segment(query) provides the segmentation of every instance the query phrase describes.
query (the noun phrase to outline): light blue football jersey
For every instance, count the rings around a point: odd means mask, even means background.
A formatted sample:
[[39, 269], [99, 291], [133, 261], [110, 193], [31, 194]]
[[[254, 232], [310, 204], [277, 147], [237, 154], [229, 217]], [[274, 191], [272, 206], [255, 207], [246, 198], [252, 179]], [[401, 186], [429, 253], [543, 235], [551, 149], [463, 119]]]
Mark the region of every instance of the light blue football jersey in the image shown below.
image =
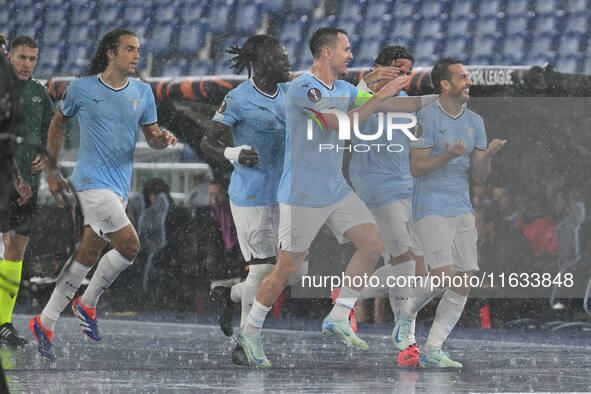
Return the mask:
[[[345, 81], [337, 80], [333, 81], [333, 87], [329, 88], [311, 74], [307, 72], [292, 81], [288, 90], [286, 106], [286, 140], [284, 165], [279, 187], [279, 201], [289, 205], [315, 207], [327, 206], [339, 201], [352, 191], [342, 174], [343, 150], [320, 151], [319, 145], [345, 147], [345, 141], [339, 139], [338, 131], [327, 128], [320, 113], [328, 109], [337, 109], [346, 113], [354, 104], [359, 91], [355, 86]], [[308, 130], [309, 118], [312, 129]]]
[[249, 79], [239, 85], [227, 94], [221, 106], [216, 113], [213, 120], [231, 127], [234, 146], [247, 145], [254, 147], [259, 154], [259, 161], [257, 165], [251, 168], [247, 167], [235, 162], [228, 193], [231, 200], [236, 206], [254, 206], [273, 205], [277, 203], [277, 190], [283, 166], [283, 160], [285, 148], [285, 100], [288, 83], [278, 84], [278, 90], [275, 95], [271, 96], [263, 92], [254, 85], [253, 81]]
[[458, 138], [465, 143], [467, 150], [463, 155], [452, 160], [440, 168], [424, 176], [415, 179], [413, 191], [413, 219], [416, 221], [428, 215], [434, 215], [451, 217], [466, 213], [473, 213], [469, 192], [469, 172], [471, 155], [474, 149], [487, 150], [487, 140], [483, 120], [479, 115], [465, 108], [460, 116], [454, 119], [442, 110], [438, 100], [432, 104], [420, 110], [417, 114], [417, 134], [418, 140], [410, 143], [412, 149], [431, 148], [430, 157], [438, 156], [444, 152], [446, 141], [452, 147]]
[[158, 122], [154, 97], [150, 85], [134, 79], [129, 79], [127, 85], [123, 88], [116, 90], [103, 83], [97, 74], [74, 80], [68, 85], [66, 96], [59, 107], [64, 116], [69, 117], [79, 114], [80, 136], [80, 144], [76, 166], [72, 175], [72, 180], [76, 190], [109, 189], [127, 201], [129, 195], [138, 125], [149, 125]]
[[[368, 141], [361, 140], [353, 133], [351, 138], [352, 144], [365, 144], [369, 145], [382, 144], [379, 150], [374, 146], [366, 152], [361, 149], [353, 153], [349, 167], [349, 174], [351, 182], [356, 192], [370, 209], [395, 202], [401, 199], [411, 198], [413, 182], [410, 174], [409, 157], [409, 138], [400, 130], [393, 131], [391, 140], [388, 140], [384, 121], [384, 131], [379, 139]], [[361, 133], [371, 135], [379, 129], [379, 121], [378, 114], [373, 113], [360, 126]], [[409, 96], [403, 90], [398, 97]], [[407, 123], [408, 119], [400, 119], [397, 123]], [[392, 145], [391, 151], [386, 150], [388, 145]]]

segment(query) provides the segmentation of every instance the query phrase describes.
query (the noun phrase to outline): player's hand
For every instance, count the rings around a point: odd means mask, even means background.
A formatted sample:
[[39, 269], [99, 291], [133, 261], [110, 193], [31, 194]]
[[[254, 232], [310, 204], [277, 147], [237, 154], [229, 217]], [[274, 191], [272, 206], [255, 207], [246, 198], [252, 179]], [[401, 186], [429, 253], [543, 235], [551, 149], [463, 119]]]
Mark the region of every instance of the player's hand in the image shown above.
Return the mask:
[[486, 152], [487, 152], [488, 156], [492, 156], [495, 154], [506, 144], [507, 140], [493, 139], [489, 144], [489, 145]]
[[47, 156], [44, 154], [37, 154], [32, 162], [31, 169], [32, 173], [38, 173], [46, 169], [47, 167]]
[[400, 72], [399, 67], [379, 67], [375, 69], [375, 70], [368, 74], [363, 78], [368, 87], [370, 87], [374, 84], [380, 81], [387, 80], [392, 80], [399, 76]]
[[69, 188], [65, 179], [60, 174], [48, 173], [47, 178], [48, 186], [51, 193], [60, 208], [64, 208], [65, 204], [63, 197], [63, 191], [70, 192]]
[[239, 163], [247, 167], [253, 167], [258, 164], [259, 159], [259, 155], [255, 148], [253, 146], [250, 150], [244, 149], [241, 150], [238, 157], [238, 163]]
[[175, 145], [178, 141], [176, 137], [169, 131], [166, 129], [162, 129], [159, 134], [155, 135], [157, 142], [158, 140], [158, 145], [165, 147], [169, 146], [170, 145]]
[[33, 194], [32, 190], [30, 186], [22, 177], [18, 177], [14, 182], [14, 186], [16, 190], [19, 195], [18, 205], [21, 206], [25, 204], [29, 201]]
[[406, 85], [410, 77], [406, 75], [400, 75], [388, 83], [376, 94], [384, 98], [393, 96], [397, 96], [400, 92]]
[[445, 148], [446, 150], [445, 152], [455, 158], [461, 156], [466, 152], [467, 148], [465, 144], [462, 140], [458, 139], [457, 139], [454, 145], [450, 146], [449, 142], [446, 142]]

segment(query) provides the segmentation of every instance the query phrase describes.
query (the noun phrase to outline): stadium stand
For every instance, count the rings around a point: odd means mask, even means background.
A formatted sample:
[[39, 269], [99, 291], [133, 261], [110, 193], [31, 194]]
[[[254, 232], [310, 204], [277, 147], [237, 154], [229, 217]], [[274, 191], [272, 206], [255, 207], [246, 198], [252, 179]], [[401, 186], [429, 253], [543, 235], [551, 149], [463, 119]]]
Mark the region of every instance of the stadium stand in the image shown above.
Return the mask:
[[[125, 26], [136, 32], [143, 42], [145, 55], [151, 58], [145, 76], [203, 75], [228, 71], [227, 56], [213, 63], [210, 59], [221, 54], [226, 44], [233, 44], [254, 33], [263, 31], [275, 34], [285, 43], [295, 69], [308, 67], [312, 63], [304, 42], [310, 32], [323, 25], [337, 25], [349, 30], [356, 60], [354, 66], [365, 67], [372, 65], [371, 48], [386, 43], [403, 43], [416, 55], [416, 66], [430, 66], [436, 58], [445, 55], [466, 59], [468, 64], [529, 65], [550, 62], [563, 72], [591, 73], [591, 48], [587, 29], [591, 13], [589, 0], [494, 0], [483, 2], [472, 0], [381, 0], [370, 2], [366, 0], [324, 1], [270, 1], [240, 2], [233, 0], [143, 0], [103, 0], [89, 3], [76, 0], [22, 0], [17, 3], [10, 2], [0, 8], [0, 23], [10, 40], [20, 34], [32, 35], [41, 42], [41, 61], [36, 72], [43, 77], [80, 74], [95, 46], [95, 37], [117, 26]], [[66, 15], [71, 15], [71, 23], [63, 24]]]

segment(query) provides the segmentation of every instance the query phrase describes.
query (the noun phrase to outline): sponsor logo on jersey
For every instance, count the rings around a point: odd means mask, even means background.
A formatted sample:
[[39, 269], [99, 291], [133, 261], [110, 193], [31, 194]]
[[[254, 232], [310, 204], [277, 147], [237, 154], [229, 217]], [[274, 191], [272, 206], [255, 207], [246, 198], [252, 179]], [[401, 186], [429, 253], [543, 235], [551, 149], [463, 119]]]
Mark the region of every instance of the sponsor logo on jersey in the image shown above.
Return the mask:
[[137, 103], [138, 103], [140, 99], [139, 98], [137, 99], [129, 99], [129, 100], [131, 103], [134, 111], [135, 111], [137, 107]]

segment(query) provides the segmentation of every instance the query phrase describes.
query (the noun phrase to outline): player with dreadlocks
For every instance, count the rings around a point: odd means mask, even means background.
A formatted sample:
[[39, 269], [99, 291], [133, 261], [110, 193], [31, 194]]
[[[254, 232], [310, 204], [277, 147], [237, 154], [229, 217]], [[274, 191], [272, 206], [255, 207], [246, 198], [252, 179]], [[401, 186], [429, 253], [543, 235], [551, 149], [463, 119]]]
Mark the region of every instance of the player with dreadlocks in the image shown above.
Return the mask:
[[[113, 282], [120, 273], [130, 266], [140, 247], [138, 236], [125, 211], [129, 193], [138, 125], [142, 130], [150, 147], [157, 149], [163, 149], [178, 141], [171, 133], [158, 127], [155, 101], [150, 85], [129, 77], [135, 75], [139, 59], [140, 41], [134, 33], [125, 29], [114, 29], [103, 36], [83, 78], [72, 81], [50, 125], [47, 145], [48, 165], [52, 171], [48, 178], [49, 189], [61, 207], [65, 204], [59, 192], [68, 188], [63, 178], [54, 171], [68, 119], [78, 114], [80, 126], [80, 144], [77, 163], [72, 176], [72, 182], [80, 202], [84, 219], [84, 227], [81, 242], [71, 262], [62, 271], [50, 299], [41, 314], [31, 320], [30, 327], [39, 344], [39, 351], [42, 356], [54, 360], [55, 356], [52, 343], [53, 329], [61, 313], [70, 301], [84, 334], [97, 341], [102, 339], [96, 320], [96, 306], [100, 296]], [[102, 256], [86, 290], [83, 295], [73, 300], [75, 294], [86, 275], [98, 259], [109, 241], [114, 248]]]
[[[277, 254], [277, 241], [279, 212], [277, 200], [277, 189], [283, 165], [285, 130], [285, 92], [290, 73], [290, 65], [285, 48], [279, 41], [266, 35], [256, 35], [249, 38], [242, 47], [233, 47], [226, 52], [234, 55], [232, 68], [238, 73], [247, 68], [249, 78], [227, 94], [215, 115], [213, 127], [207, 131], [201, 143], [202, 149], [216, 158], [230, 160], [234, 165], [229, 190], [232, 212], [242, 253], [250, 268], [246, 280], [230, 288], [219, 286], [213, 289], [211, 295], [216, 304], [219, 322], [224, 333], [229, 336], [233, 333], [231, 308], [233, 304], [240, 302], [242, 306], [240, 328], [244, 325], [260, 283], [276, 262]], [[248, 364], [238, 344], [233, 352], [232, 358], [235, 363]], [[228, 146], [222, 142], [230, 132], [233, 139], [233, 146]]]

